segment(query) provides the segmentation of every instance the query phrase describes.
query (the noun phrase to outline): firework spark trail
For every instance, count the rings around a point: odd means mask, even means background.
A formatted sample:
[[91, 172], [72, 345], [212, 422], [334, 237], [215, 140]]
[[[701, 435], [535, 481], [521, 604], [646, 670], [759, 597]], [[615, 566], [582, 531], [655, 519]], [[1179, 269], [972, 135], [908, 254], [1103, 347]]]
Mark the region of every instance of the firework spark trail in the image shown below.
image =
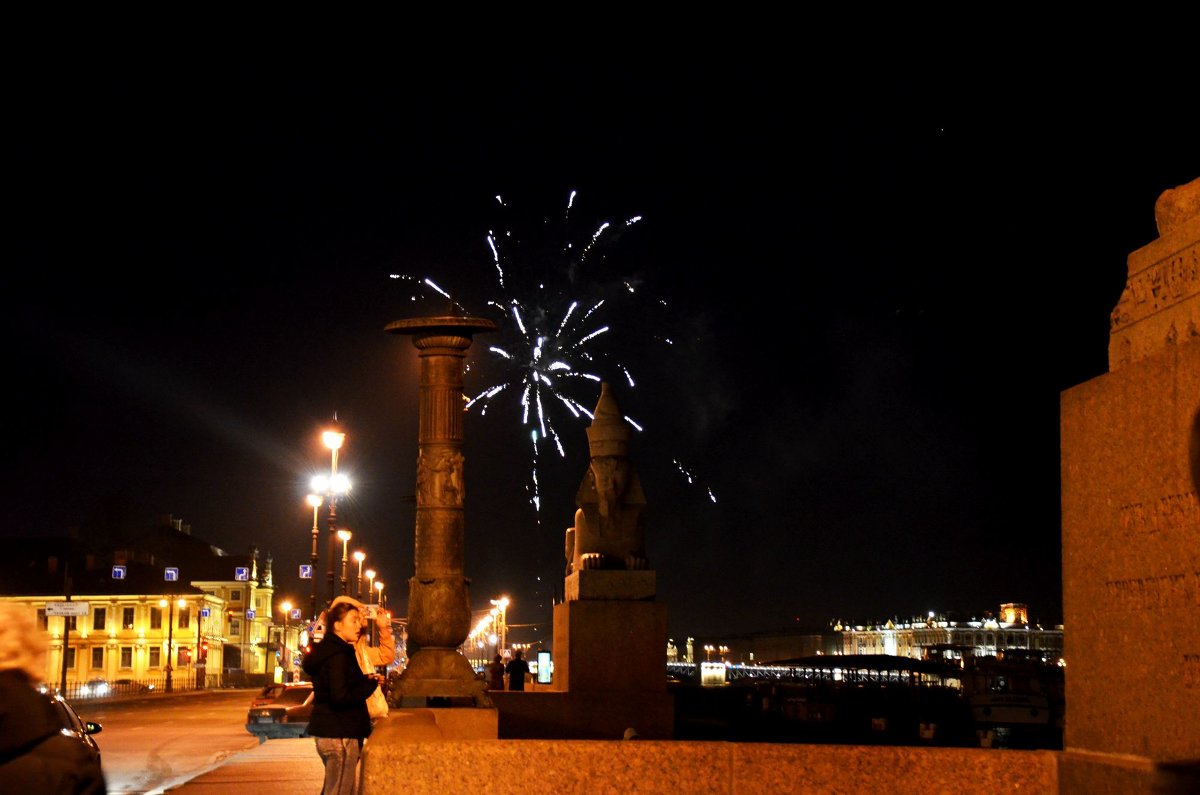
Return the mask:
[[[566, 410], [562, 416], [573, 422], [594, 419], [592, 412], [570, 392], [574, 384], [599, 384], [603, 378], [594, 371], [599, 365], [612, 365], [633, 389], [636, 382], [627, 364], [612, 361], [602, 343], [611, 336], [613, 325], [603, 322], [612, 295], [590, 298], [569, 295], [573, 282], [584, 279], [584, 268], [601, 254], [600, 247], [612, 243], [617, 229], [626, 229], [644, 220], [636, 214], [620, 225], [605, 221], [597, 226], [581, 250], [566, 235], [559, 252], [567, 262], [536, 262], [551, 276], [549, 285], [535, 273], [523, 274], [513, 268], [514, 258], [503, 241], [514, 240], [511, 230], [500, 235], [489, 229], [484, 240], [490, 252], [499, 292], [482, 303], [496, 312], [504, 340], [487, 348], [493, 362], [503, 367], [501, 378], [465, 403], [467, 411], [477, 408], [484, 416], [493, 401], [518, 392], [517, 406], [522, 428], [534, 424], [529, 432], [531, 445], [530, 500], [539, 518], [541, 505], [539, 467], [542, 443], [552, 443], [561, 458], [567, 454], [550, 409], [554, 405]], [[452, 301], [455, 307], [469, 314], [447, 291], [430, 278], [391, 275]], [[590, 280], [595, 287], [621, 288], [620, 293], [637, 297], [638, 291], [630, 280], [611, 278]], [[570, 191], [562, 221], [568, 221], [578, 193]], [[691, 484], [694, 477], [678, 461], [674, 462]], [[629, 416], [624, 419], [640, 433], [644, 427]], [[501, 195], [494, 196], [499, 207], [509, 208]], [[658, 299], [656, 303], [665, 308], [666, 302]], [[665, 338], [651, 335], [656, 342]]]

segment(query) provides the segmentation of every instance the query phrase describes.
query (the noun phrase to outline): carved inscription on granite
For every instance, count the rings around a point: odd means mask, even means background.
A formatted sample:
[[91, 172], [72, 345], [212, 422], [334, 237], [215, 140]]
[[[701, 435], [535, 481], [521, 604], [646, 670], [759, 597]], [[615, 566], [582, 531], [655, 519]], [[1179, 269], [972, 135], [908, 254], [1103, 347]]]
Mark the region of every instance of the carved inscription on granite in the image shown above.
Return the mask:
[[1200, 524], [1200, 503], [1195, 492], [1183, 492], [1153, 500], [1121, 505], [1119, 509], [1120, 521], [1122, 530], [1135, 533], [1153, 533], [1169, 531]]
[[1110, 608], [1117, 611], [1135, 612], [1166, 609], [1175, 607], [1200, 606], [1200, 571], [1182, 571], [1169, 574], [1106, 580], [1104, 585]]
[[1135, 274], [1130, 274], [1127, 285], [1111, 315], [1111, 331], [1115, 332], [1135, 322], [1175, 304], [1192, 295], [1200, 293], [1200, 248], [1194, 245]]

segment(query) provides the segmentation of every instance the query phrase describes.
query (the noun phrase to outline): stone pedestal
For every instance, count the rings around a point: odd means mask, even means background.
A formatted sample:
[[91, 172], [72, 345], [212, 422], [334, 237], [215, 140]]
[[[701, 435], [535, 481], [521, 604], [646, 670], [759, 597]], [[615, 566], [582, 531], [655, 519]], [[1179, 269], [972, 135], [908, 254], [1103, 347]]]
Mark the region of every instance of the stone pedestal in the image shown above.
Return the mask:
[[1196, 632], [1200, 602], [1200, 503], [1189, 461], [1196, 451], [1200, 412], [1200, 216], [1192, 216], [1129, 257], [1129, 283], [1113, 315], [1109, 373], [1062, 393], [1061, 405], [1063, 583], [1067, 704], [1063, 792], [1107, 792], [1116, 780], [1123, 792], [1150, 792], [1200, 758], [1200, 635]]
[[613, 600], [566, 601], [554, 606], [554, 684], [556, 690], [581, 691], [621, 691], [633, 694], [640, 692], [666, 692], [667, 605], [649, 601]]

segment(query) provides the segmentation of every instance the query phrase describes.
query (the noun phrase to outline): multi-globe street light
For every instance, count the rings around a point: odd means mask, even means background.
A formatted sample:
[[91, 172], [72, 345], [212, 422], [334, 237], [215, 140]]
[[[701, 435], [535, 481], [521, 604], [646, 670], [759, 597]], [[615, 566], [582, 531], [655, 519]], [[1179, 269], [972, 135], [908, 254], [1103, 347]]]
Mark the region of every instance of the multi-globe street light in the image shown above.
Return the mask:
[[310, 618], [314, 622], [317, 617], [317, 577], [318, 555], [318, 539], [319, 535], [318, 522], [318, 510], [324, 501], [320, 494], [309, 494], [306, 499], [308, 504], [313, 508], [312, 541], [311, 556], [311, 569], [310, 573], [311, 583]]
[[356, 597], [360, 602], [363, 597], [362, 587], [363, 583], [363, 563], [366, 556], [364, 551], [360, 550], [356, 550], [353, 554], [353, 558], [357, 562], [358, 566]]
[[337, 531], [337, 536], [342, 542], [343, 548], [341, 562], [340, 592], [343, 596], [347, 594], [347, 573], [348, 551], [348, 542], [352, 536], [351, 530], [341, 529]]
[[320, 475], [313, 478], [312, 485], [315, 492], [325, 494], [328, 507], [328, 555], [329, 559], [327, 572], [328, 594], [329, 604], [335, 597], [335, 563], [337, 531], [337, 521], [336, 506], [338, 497], [350, 491], [350, 480], [344, 475], [340, 475], [337, 471], [339, 452], [344, 443], [346, 434], [337, 429], [336, 416], [332, 428], [322, 433], [322, 441], [331, 450], [331, 468], [329, 476]]
[[496, 622], [497, 648], [500, 650], [507, 648], [507, 633], [506, 610], [510, 603], [508, 596], [502, 596], [498, 599], [489, 601], [494, 606]]

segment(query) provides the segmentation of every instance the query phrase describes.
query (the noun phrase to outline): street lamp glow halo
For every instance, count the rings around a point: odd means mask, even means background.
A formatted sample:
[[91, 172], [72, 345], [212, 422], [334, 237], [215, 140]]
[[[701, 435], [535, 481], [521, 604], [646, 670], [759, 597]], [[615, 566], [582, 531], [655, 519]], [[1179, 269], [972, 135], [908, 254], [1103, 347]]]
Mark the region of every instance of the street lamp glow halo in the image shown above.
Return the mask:
[[[310, 494], [305, 498], [308, 504], [315, 509], [319, 507], [323, 504], [323, 497], [318, 494]], [[314, 487], [316, 486], [315, 481], [322, 476], [318, 476], [318, 478], [314, 478]]]
[[337, 431], [324, 431], [322, 434], [322, 441], [330, 450], [338, 450], [344, 444], [345, 434]]

